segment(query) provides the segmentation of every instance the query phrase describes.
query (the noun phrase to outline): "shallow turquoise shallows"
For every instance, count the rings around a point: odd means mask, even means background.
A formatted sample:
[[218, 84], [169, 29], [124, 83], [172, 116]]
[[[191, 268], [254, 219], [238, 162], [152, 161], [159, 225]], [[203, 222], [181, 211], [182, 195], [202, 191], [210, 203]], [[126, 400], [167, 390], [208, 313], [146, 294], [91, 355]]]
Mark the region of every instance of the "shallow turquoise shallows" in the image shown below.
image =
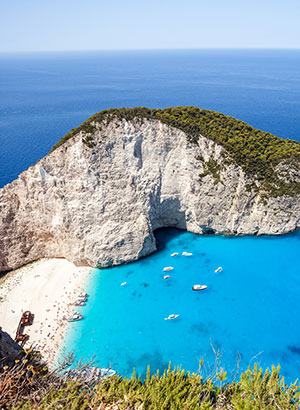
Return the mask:
[[[153, 255], [134, 263], [115, 268], [91, 271], [88, 281], [87, 291], [90, 295], [87, 305], [78, 309], [85, 316], [82, 321], [68, 325], [68, 332], [60, 351], [60, 357], [69, 352], [74, 351], [77, 359], [89, 360], [94, 354], [97, 365], [104, 367], [110, 366], [122, 375], [131, 375], [134, 366], [138, 374], [144, 374], [148, 363], [153, 371], [167, 367], [169, 360], [174, 365], [180, 365], [187, 370], [198, 371], [199, 359], [204, 359], [205, 373], [209, 374], [215, 363], [215, 351], [221, 354], [221, 366], [233, 375], [240, 361], [240, 370], [244, 370], [250, 364], [256, 362], [265, 367], [281, 364], [281, 374], [291, 381], [300, 376], [300, 334], [299, 319], [300, 281], [300, 232], [279, 237], [243, 237], [203, 236], [171, 229], [158, 231], [157, 236], [159, 250]], [[191, 291], [194, 284], [203, 284], [209, 286], [206, 290], [198, 292]], [[179, 314], [179, 318], [172, 320], [163, 320], [172, 313]], [[162, 272], [167, 265], [175, 268], [169, 272]], [[192, 252], [193, 256], [181, 256], [183, 251]], [[165, 274], [171, 274], [169, 279], [162, 279]], [[219, 266], [223, 268], [221, 272], [214, 273]], [[169, 256], [174, 252], [179, 252], [178, 256]]]

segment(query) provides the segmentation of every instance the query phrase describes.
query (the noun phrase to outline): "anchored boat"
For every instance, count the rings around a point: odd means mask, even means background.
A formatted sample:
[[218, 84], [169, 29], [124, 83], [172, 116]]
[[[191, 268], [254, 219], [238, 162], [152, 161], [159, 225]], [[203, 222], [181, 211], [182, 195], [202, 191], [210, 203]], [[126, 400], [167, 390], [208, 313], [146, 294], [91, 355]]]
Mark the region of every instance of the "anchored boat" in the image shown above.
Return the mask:
[[86, 305], [85, 301], [80, 300], [76, 300], [73, 305], [76, 306], [85, 306]]
[[73, 315], [65, 319], [69, 322], [73, 322], [83, 319], [83, 315], [77, 312], [76, 311]]
[[78, 296], [76, 301], [85, 302], [87, 301], [87, 298], [82, 296], [80, 296], [82, 297]]
[[83, 367], [85, 368], [74, 369], [70, 368], [65, 371], [64, 376], [67, 378], [71, 378], [74, 380], [80, 380], [84, 379], [84, 380], [92, 385], [108, 377], [114, 376], [116, 373], [116, 371], [112, 369], [95, 367]]
[[192, 288], [193, 291], [198, 291], [205, 290], [207, 287], [207, 285], [205, 285], [195, 284]]
[[171, 314], [166, 318], [164, 319], [167, 320], [172, 320], [177, 318], [180, 316], [177, 314]]

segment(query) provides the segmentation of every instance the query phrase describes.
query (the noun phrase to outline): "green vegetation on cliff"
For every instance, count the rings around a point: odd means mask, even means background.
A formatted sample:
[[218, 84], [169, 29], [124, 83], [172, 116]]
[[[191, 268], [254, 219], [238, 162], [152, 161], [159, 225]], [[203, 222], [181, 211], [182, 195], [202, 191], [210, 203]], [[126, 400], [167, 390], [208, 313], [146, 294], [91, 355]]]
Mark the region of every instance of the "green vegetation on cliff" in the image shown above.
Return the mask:
[[[51, 150], [54, 150], [76, 134], [81, 131], [91, 135], [97, 130], [103, 129], [111, 121], [116, 119], [129, 121], [146, 119], [153, 120], [159, 120], [163, 123], [181, 130], [186, 133], [190, 142], [196, 144], [200, 135], [212, 140], [225, 148], [228, 156], [224, 162], [225, 166], [232, 162], [242, 167], [245, 173], [259, 184], [262, 191], [271, 196], [287, 195], [292, 196], [300, 194], [300, 181], [288, 170], [298, 169], [300, 162], [300, 143], [287, 139], [282, 139], [269, 133], [254, 128], [244, 122], [217, 112], [191, 107], [182, 106], [162, 109], [150, 109], [145, 107], [112, 109], [102, 111], [92, 116], [77, 128], [73, 129], [60, 140]], [[85, 137], [84, 141], [90, 148], [94, 146], [92, 139]], [[276, 169], [280, 163], [285, 169]]]
[[81, 410], [187, 410], [299, 410], [300, 387], [296, 382], [287, 386], [279, 374], [279, 367], [264, 372], [255, 365], [253, 369], [249, 369], [241, 375], [240, 381], [227, 382], [224, 370], [215, 370], [214, 375], [205, 379], [198, 374], [186, 372], [179, 368], [172, 370], [171, 366], [161, 374], [157, 373], [151, 375], [149, 367], [145, 381], [133, 374], [131, 378], [123, 378], [115, 376], [97, 382], [84, 378], [85, 370], [79, 368], [76, 372], [76, 379], [64, 376], [59, 373], [48, 372], [44, 366], [26, 359], [18, 361], [13, 367], [3, 366], [0, 372], [0, 409], [53, 410], [62, 409]]

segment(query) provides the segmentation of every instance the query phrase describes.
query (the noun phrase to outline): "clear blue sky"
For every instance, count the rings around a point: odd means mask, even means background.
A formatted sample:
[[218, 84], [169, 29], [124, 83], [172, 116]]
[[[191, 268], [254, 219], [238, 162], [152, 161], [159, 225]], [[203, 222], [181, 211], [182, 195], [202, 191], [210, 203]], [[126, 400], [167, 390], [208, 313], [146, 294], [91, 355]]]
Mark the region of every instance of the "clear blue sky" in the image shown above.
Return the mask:
[[127, 0], [2, 0], [0, 11], [0, 51], [29, 51], [74, 50], [128, 49], [199, 48], [236, 48], [300, 48], [300, 0]]

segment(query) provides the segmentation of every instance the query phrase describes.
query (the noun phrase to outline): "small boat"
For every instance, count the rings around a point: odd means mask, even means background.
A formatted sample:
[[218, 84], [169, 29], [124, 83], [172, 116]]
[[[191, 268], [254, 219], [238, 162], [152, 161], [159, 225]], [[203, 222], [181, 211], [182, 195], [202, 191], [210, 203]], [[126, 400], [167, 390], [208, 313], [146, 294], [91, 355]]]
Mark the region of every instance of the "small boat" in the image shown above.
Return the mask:
[[215, 273], [220, 272], [222, 271], [222, 267], [218, 267], [215, 271]]
[[174, 269], [173, 267], [165, 267], [164, 266], [163, 271], [170, 271]]
[[185, 256], [192, 256], [192, 253], [186, 252], [182, 252], [182, 255]]
[[82, 378], [89, 381], [96, 382], [105, 378], [113, 376], [116, 374], [116, 371], [112, 369], [105, 368], [91, 367], [86, 367], [86, 368], [78, 370], [70, 368], [66, 370], [64, 374], [65, 376], [66, 377], [74, 379], [72, 380], [82, 379]]
[[177, 252], [172, 253], [170, 256], [174, 257], [172, 256], [176, 256], [180, 253]]
[[205, 285], [195, 284], [192, 288], [193, 291], [199, 291], [203, 290], [207, 288], [207, 285]]
[[120, 286], [123, 286], [127, 284], [127, 282], [123, 282], [123, 284], [122, 282]]
[[102, 379], [105, 378], [110, 377], [116, 374], [116, 371], [112, 369], [100, 368], [100, 369], [98, 368], [99, 371], [97, 375]]
[[163, 319], [166, 320], [172, 320], [177, 318], [180, 316], [177, 314], [171, 314], [166, 318]]
[[170, 278], [170, 275], [165, 275], [163, 278], [164, 280]]
[[83, 319], [83, 315], [78, 313], [79, 312], [75, 312], [73, 315], [65, 319], [69, 322], [72, 322], [77, 321]]
[[87, 304], [85, 302], [80, 300], [76, 300], [73, 305], [76, 306], [84, 306]]
[[77, 301], [84, 302], [88, 301], [87, 300], [87, 298], [82, 296], [83, 297], [79, 297], [78, 295], [77, 300]]

